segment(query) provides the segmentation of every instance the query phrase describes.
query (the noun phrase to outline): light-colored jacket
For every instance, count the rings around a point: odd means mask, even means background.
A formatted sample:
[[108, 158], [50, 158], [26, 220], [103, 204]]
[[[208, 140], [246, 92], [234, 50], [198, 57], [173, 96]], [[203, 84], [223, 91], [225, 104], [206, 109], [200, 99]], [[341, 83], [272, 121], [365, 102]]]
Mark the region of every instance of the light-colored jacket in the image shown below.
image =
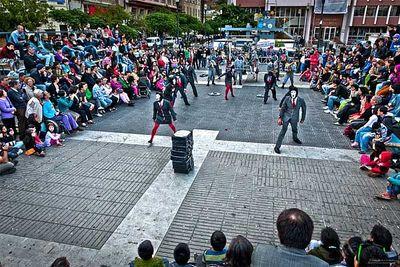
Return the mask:
[[28, 118], [31, 114], [35, 114], [37, 117], [37, 122], [40, 123], [42, 122], [43, 118], [42, 106], [39, 100], [35, 97], [33, 97], [28, 101], [26, 110], [25, 117]]

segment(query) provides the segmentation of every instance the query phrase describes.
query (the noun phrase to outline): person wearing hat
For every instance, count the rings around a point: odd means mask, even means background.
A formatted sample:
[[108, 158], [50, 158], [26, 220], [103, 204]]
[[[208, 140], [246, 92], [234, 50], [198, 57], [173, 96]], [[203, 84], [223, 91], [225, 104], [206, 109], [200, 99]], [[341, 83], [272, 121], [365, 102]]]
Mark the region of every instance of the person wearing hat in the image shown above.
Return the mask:
[[[304, 100], [298, 96], [298, 92], [297, 88], [293, 87], [290, 90], [290, 96], [286, 96], [280, 109], [278, 121], [278, 125], [283, 127], [280, 132], [274, 149], [275, 153], [279, 154], [281, 153], [280, 148], [288, 128], [289, 123], [292, 129], [293, 140], [295, 143], [302, 144], [297, 135], [298, 133], [298, 122], [303, 123], [305, 119], [306, 115], [306, 104]], [[302, 113], [300, 119], [300, 108]]]
[[397, 54], [396, 53], [400, 48], [400, 34], [396, 33], [397, 34], [394, 34], [392, 42], [390, 48], [390, 50], [392, 54], [393, 55]]

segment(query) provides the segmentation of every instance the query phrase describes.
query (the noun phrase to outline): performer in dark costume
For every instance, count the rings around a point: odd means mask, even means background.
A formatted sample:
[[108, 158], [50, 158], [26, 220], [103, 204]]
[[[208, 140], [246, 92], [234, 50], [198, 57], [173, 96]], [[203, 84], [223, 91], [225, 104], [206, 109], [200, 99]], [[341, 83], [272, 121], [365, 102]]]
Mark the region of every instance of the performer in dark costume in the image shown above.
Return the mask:
[[176, 132], [176, 129], [172, 121], [176, 121], [176, 114], [173, 109], [173, 108], [168, 100], [164, 100], [162, 95], [158, 92], [156, 95], [156, 100], [153, 104], [153, 117], [154, 125], [151, 133], [151, 137], [148, 143], [152, 143], [154, 138], [161, 123], [162, 124], [168, 124], [174, 133]]
[[178, 90], [179, 91], [184, 101], [185, 105], [190, 106], [189, 101], [188, 103], [187, 97], [185, 91], [186, 83], [186, 79], [184, 75], [177, 69], [175, 71], [174, 80], [175, 80], [174, 84], [175, 86], [174, 97], [176, 100], [177, 94]]
[[[278, 121], [278, 125], [283, 126], [278, 137], [276, 145], [274, 151], [278, 154], [280, 154], [280, 149], [281, 145], [286, 133], [289, 123], [292, 128], [293, 141], [299, 144], [303, 143], [298, 139], [297, 132], [298, 134], [298, 122], [303, 123], [305, 119], [306, 115], [306, 103], [302, 98], [298, 97], [298, 93], [297, 88], [293, 87], [290, 91], [290, 97], [286, 96], [280, 109]], [[302, 115], [300, 120], [300, 108]]]
[[195, 85], [195, 81], [197, 84], [197, 78], [194, 67], [188, 63], [190, 62], [188, 61], [186, 61], [186, 63], [182, 70], [183, 74], [185, 75], [186, 79], [191, 86], [193, 91], [194, 96], [197, 97], [198, 95], [197, 90]]
[[264, 75], [265, 88], [264, 99], [264, 104], [266, 104], [268, 100], [269, 96], [269, 92], [271, 89], [272, 93], [272, 96], [275, 101], [277, 100], [276, 95], [276, 88], [275, 90], [276, 82], [276, 78], [272, 71], [270, 71]]
[[228, 95], [229, 91], [231, 92], [231, 96], [234, 97], [235, 97], [234, 93], [233, 92], [233, 86], [232, 86], [234, 78], [235, 78], [234, 73], [232, 69], [232, 68], [228, 62], [226, 69], [226, 72], [219, 76], [218, 79], [219, 79], [223, 76], [225, 76], [225, 87], [226, 85], [225, 94], [225, 100], [228, 100]]

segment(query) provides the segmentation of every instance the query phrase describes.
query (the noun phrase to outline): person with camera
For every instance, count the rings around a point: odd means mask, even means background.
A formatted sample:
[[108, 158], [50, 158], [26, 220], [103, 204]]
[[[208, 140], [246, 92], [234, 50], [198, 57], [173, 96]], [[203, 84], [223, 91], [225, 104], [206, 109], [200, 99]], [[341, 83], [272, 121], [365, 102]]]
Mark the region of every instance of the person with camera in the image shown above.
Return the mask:
[[2, 144], [2, 150], [0, 154], [0, 176], [3, 175], [14, 173], [16, 170], [15, 165], [13, 162], [9, 161], [8, 154], [9, 146], [8, 144], [4, 144], [3, 146]]

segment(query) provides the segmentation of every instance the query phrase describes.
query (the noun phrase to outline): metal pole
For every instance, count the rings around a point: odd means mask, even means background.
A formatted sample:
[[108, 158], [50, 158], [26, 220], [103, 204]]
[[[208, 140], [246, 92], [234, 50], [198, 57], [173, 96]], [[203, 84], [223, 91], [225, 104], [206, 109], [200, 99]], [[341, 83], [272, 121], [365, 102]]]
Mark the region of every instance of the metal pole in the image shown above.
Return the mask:
[[324, 11], [325, 0], [321, 0], [322, 7], [321, 10], [321, 16], [319, 24], [319, 36], [317, 49], [319, 50], [321, 46], [323, 39], [322, 32], [323, 28], [322, 30], [323, 17]]

